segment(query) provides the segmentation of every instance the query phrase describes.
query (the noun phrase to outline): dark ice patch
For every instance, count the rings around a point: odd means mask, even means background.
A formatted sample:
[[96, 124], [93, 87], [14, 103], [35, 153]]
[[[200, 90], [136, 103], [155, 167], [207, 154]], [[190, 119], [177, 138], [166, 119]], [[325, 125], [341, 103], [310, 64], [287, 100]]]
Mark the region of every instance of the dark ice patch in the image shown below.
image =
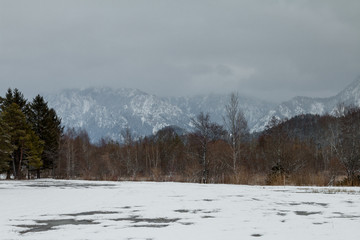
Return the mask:
[[346, 214], [339, 212], [334, 212], [332, 213], [338, 215], [330, 218], [341, 218], [354, 220], [355, 219], [360, 218], [360, 215], [354, 215]]
[[129, 217], [123, 218], [110, 219], [113, 221], [128, 221], [134, 223], [139, 223], [143, 222], [148, 223], [152, 223], [163, 224], [172, 223], [176, 222], [180, 220], [180, 218], [142, 218], [141, 216], [135, 215]]
[[162, 228], [167, 227], [170, 225], [168, 224], [145, 224], [141, 225], [133, 225], [130, 227], [141, 228]]
[[94, 220], [85, 220], [65, 219], [59, 219], [57, 220], [35, 220], [36, 224], [26, 225], [16, 225], [16, 227], [24, 228], [28, 228], [25, 230], [19, 232], [22, 234], [38, 232], [42, 232], [52, 230], [57, 227], [67, 225], [84, 225], [99, 224], [94, 222]]
[[301, 216], [307, 216], [311, 215], [322, 214], [322, 212], [316, 212], [302, 211], [294, 211], [295, 214]]
[[99, 215], [112, 214], [116, 214], [119, 212], [109, 211], [91, 211], [87, 212], [74, 213], [68, 214], [61, 214], [61, 216], [75, 216], [73, 217], [82, 216], [86, 216]]

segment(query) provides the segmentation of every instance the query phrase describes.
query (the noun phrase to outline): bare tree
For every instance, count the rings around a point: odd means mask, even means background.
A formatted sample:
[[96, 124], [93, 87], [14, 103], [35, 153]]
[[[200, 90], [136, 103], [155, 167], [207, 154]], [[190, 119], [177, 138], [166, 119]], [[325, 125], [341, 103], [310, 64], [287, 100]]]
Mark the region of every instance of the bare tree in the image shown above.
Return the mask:
[[207, 154], [208, 150], [208, 144], [222, 137], [226, 133], [220, 125], [211, 122], [209, 114], [205, 114], [202, 112], [194, 119], [190, 119], [195, 129], [195, 136], [200, 145], [200, 158], [203, 169], [202, 172], [202, 176], [201, 183], [208, 183], [209, 167], [209, 159]]
[[76, 150], [74, 138], [75, 139], [77, 134], [74, 128], [69, 128], [71, 129], [67, 129], [64, 135], [61, 140], [60, 145], [60, 159], [57, 167], [61, 172], [57, 174], [59, 174], [65, 176], [63, 177], [71, 178], [75, 176], [76, 170], [77, 161], [76, 157], [78, 148]]
[[352, 186], [360, 180], [356, 178], [360, 172], [360, 134], [359, 129], [360, 125], [359, 121], [360, 117], [360, 109], [350, 107], [345, 109], [344, 115], [339, 119], [339, 123], [338, 128], [336, 132], [337, 134], [331, 142], [336, 155], [344, 167], [346, 171], [347, 175], [347, 179]]
[[239, 95], [232, 92], [228, 103], [225, 107], [225, 115], [223, 118], [226, 128], [228, 132], [228, 141], [231, 147], [232, 153], [232, 167], [234, 172], [237, 172], [240, 164], [241, 144], [245, 135], [248, 133], [248, 129], [247, 122], [244, 115], [239, 106]]

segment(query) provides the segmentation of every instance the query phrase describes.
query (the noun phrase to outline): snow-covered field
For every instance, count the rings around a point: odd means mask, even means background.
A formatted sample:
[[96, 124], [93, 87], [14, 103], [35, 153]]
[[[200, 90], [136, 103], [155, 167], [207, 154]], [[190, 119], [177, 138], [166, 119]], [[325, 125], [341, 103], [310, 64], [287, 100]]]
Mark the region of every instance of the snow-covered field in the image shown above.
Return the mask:
[[208, 185], [177, 183], [121, 182], [71, 181], [48, 179], [29, 181], [0, 181], [0, 239], [12, 240], [25, 239], [60, 239], [64, 240], [77, 239], [164, 239], [168, 240], [179, 239], [301, 239], [337, 239], [360, 239], [360, 188], [281, 187], [226, 185]]

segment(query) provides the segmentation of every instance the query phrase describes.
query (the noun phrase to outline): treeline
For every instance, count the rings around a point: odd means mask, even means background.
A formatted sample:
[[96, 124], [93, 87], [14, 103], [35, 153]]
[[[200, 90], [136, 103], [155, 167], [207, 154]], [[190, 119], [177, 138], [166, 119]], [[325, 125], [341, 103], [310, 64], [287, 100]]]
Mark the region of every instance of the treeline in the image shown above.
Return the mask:
[[46, 171], [54, 171], [58, 159], [59, 145], [63, 130], [60, 120], [53, 109], [49, 108], [43, 97], [38, 95], [34, 98], [32, 102], [28, 102], [23, 95], [18, 89], [8, 89], [4, 98], [0, 97], [0, 173], [6, 173], [7, 180], [12, 176], [16, 179], [22, 179], [27, 176], [29, 178], [35, 175], [40, 179], [40, 173]]
[[[171, 181], [210, 183], [321, 185], [360, 185], [360, 109], [340, 106], [335, 116], [302, 115], [283, 121], [273, 118], [263, 133], [250, 134], [243, 114], [239, 107], [239, 97], [232, 93], [226, 106], [223, 126], [211, 121], [209, 114], [200, 112], [191, 122], [194, 131], [185, 133], [176, 126], [166, 127], [152, 136], [140, 137], [132, 136], [130, 128], [122, 131], [122, 142], [107, 139], [103, 139], [94, 145], [85, 130], [68, 129], [64, 132], [54, 110], [47, 108], [47, 103], [39, 95], [30, 103], [20, 105], [16, 99], [24, 99], [18, 91], [9, 91], [1, 104], [1, 118], [0, 169], [9, 176], [13, 174], [18, 179], [26, 172], [32, 177], [39, 176], [40, 172], [45, 176], [69, 179]], [[19, 138], [13, 129], [17, 129], [21, 122], [26, 125], [21, 132], [29, 134], [27, 138]], [[16, 115], [13, 111], [22, 116], [15, 127], [14, 120]], [[34, 110], [37, 105], [44, 106], [44, 112]], [[47, 119], [42, 122], [34, 120], [43, 118]], [[28, 143], [24, 139], [32, 139]]]

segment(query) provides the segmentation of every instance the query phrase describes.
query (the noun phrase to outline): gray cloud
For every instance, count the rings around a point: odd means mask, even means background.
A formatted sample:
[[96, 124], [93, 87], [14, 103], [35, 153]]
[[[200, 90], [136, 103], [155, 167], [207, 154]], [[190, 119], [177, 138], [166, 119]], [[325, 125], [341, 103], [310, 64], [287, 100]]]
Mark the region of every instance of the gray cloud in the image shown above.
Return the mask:
[[204, 0], [194, 1], [162, 1], [158, 0], [142, 1], [96, 1], [50, 0], [36, 1], [0, 0], [0, 90], [3, 94], [8, 87], [17, 87], [29, 96], [41, 92], [49, 92], [63, 88], [101, 86], [138, 88], [145, 91], [163, 96], [172, 95], [188, 95], [213, 92], [223, 93], [237, 90], [244, 94], [276, 101], [285, 100], [296, 95], [317, 96], [328, 96], [336, 93], [360, 74], [360, 1], [338, 1], [321, 0], [317, 1], [256, 1], [252, 0], [242, 1], [229, 0], [221, 1]]

